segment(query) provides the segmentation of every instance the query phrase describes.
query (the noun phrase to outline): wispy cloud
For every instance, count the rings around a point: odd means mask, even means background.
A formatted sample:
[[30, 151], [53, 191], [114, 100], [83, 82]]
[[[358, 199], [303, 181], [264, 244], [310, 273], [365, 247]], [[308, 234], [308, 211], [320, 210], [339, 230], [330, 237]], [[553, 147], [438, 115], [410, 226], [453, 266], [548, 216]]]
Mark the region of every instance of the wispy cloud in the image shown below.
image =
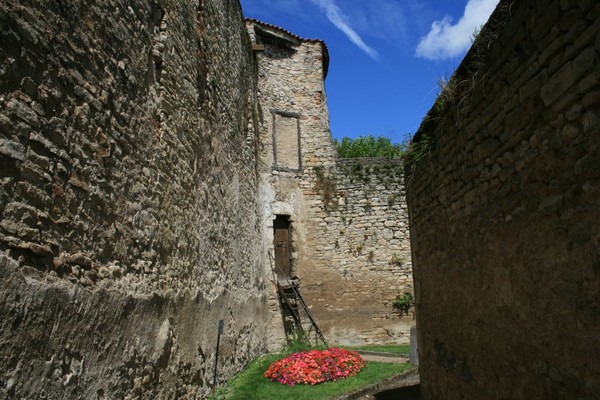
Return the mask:
[[353, 43], [372, 58], [379, 61], [379, 53], [364, 42], [364, 41], [351, 25], [347, 17], [343, 14], [341, 10], [333, 0], [309, 0], [320, 7], [326, 14], [329, 21], [345, 34], [350, 40]]
[[407, 41], [408, 35], [408, 23], [405, 9], [407, 5], [399, 3], [395, 0], [377, 0], [376, 2], [370, 1], [366, 2], [354, 3], [352, 8], [344, 11], [350, 14], [355, 30], [377, 39], [399, 45]]
[[313, 15], [306, 11], [306, 5], [302, 2], [306, 0], [279, 0], [275, 1], [271, 0], [242, 0], [241, 3], [244, 11], [244, 15], [248, 17], [263, 19], [266, 22], [276, 22], [282, 15], [293, 16], [295, 20], [300, 20], [305, 23], [313, 21], [314, 19]]
[[421, 38], [416, 50], [416, 56], [433, 60], [441, 60], [458, 56], [470, 47], [471, 43], [471, 38], [476, 29], [486, 22], [500, 0], [468, 0], [464, 14], [457, 23], [453, 25], [451, 17], [446, 17], [440, 21], [433, 22], [431, 29], [427, 35]]

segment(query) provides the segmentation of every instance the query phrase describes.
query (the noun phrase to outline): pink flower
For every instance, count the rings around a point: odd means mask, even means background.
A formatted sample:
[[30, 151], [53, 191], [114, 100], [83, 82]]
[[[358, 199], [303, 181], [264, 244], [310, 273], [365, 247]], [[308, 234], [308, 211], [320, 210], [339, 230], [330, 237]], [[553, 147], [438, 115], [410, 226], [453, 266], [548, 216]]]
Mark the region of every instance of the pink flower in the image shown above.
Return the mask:
[[356, 375], [367, 364], [358, 353], [339, 348], [331, 348], [326, 350], [312, 350], [296, 353], [272, 364], [264, 375], [268, 379], [293, 386], [297, 384], [309, 384], [313, 385], [327, 381], [336, 381], [347, 377]]

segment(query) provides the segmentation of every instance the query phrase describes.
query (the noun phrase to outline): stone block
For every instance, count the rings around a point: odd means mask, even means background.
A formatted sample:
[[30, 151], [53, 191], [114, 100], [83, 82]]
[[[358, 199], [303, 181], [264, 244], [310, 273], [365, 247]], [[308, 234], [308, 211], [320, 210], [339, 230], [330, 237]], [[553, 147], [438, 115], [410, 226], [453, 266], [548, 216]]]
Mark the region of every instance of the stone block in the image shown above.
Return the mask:
[[581, 104], [585, 107], [591, 109], [595, 108], [600, 102], [600, 91], [593, 91], [584, 95], [582, 99], [581, 100]]
[[568, 88], [572, 87], [575, 83], [573, 71], [572, 62], [568, 62], [558, 71], [552, 76], [549, 79], [541, 88], [541, 96], [545, 106], [547, 107], [554, 103]]
[[482, 160], [489, 157], [493, 154], [498, 150], [500, 143], [495, 139], [489, 139], [473, 148], [473, 163], [478, 163]]
[[22, 144], [16, 141], [10, 140], [6, 138], [0, 137], [0, 153], [4, 156], [12, 158], [21, 161], [25, 161], [25, 153], [26, 149]]
[[39, 127], [40, 123], [39, 119], [35, 111], [30, 108], [26, 103], [20, 100], [12, 99], [7, 102], [6, 107], [7, 111], [29, 125], [35, 127]]

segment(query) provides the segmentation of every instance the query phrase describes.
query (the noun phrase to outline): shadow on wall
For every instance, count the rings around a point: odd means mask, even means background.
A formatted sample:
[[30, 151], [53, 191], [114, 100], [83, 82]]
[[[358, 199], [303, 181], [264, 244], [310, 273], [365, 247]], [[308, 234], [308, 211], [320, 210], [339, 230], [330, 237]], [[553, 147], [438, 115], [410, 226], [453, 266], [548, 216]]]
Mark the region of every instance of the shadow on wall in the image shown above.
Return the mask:
[[415, 385], [407, 387], [400, 388], [387, 390], [373, 395], [376, 400], [421, 400], [420, 391], [420, 385]]

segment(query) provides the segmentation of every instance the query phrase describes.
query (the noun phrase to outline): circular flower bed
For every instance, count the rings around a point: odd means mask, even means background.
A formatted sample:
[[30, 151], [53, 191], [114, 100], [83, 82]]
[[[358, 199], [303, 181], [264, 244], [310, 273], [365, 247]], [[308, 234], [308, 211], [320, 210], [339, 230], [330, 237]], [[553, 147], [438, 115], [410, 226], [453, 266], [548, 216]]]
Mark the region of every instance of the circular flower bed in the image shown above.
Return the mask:
[[296, 353], [279, 361], [272, 363], [263, 376], [270, 380], [293, 386], [297, 384], [309, 384], [314, 385], [328, 381], [335, 381], [356, 375], [360, 370], [366, 366], [366, 363], [358, 353], [340, 348], [332, 348], [325, 350], [312, 350]]

